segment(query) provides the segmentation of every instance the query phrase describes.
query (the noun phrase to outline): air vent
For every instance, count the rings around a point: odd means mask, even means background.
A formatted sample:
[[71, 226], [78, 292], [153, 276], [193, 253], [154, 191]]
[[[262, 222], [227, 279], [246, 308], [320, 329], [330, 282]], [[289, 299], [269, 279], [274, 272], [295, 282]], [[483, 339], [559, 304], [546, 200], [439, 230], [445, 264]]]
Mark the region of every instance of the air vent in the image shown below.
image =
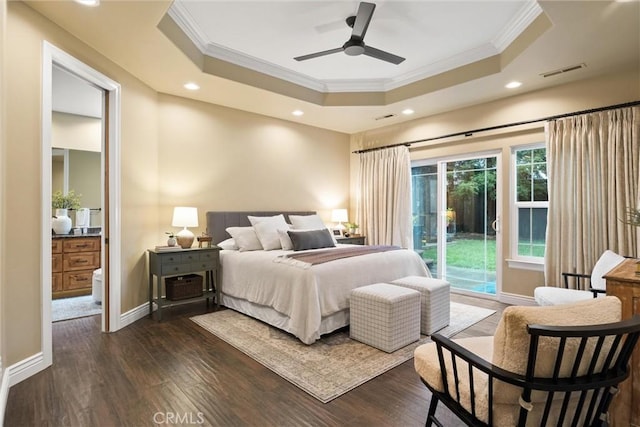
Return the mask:
[[561, 74], [587, 67], [586, 66], [586, 64], [582, 63], [580, 64], [571, 66], [556, 70], [540, 74], [541, 76], [545, 78]]
[[396, 114], [389, 114], [375, 118], [375, 120], [381, 120], [391, 118], [396, 116]]

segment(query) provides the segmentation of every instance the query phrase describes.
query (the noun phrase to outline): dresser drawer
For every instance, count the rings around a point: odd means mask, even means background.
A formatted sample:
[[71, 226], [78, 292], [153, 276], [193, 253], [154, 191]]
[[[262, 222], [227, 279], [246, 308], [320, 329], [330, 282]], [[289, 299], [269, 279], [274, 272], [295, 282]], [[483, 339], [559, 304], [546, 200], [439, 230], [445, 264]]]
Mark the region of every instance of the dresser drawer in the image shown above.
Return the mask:
[[97, 237], [93, 238], [70, 238], [64, 239], [63, 246], [64, 244], [64, 253], [76, 252], [97, 251], [101, 250], [101, 245], [100, 238]]
[[59, 253], [56, 253], [52, 254], [52, 272], [55, 273], [59, 273], [63, 271], [63, 254]]
[[58, 292], [63, 290], [63, 273], [53, 273], [52, 276], [52, 292]]
[[93, 270], [89, 271], [75, 272], [63, 273], [63, 290], [70, 290], [88, 288], [92, 288], [92, 282]]
[[89, 252], [85, 253], [71, 253], [69, 254], [65, 253], [63, 257], [63, 270], [65, 271], [85, 270], [90, 269], [96, 269], [100, 267], [100, 252]]

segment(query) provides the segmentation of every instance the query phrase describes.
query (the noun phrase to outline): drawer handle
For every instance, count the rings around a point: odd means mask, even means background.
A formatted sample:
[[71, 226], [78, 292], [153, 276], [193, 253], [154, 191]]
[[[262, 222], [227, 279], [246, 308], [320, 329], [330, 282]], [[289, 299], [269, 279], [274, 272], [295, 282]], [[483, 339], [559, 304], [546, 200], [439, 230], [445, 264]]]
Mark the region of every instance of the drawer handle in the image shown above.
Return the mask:
[[88, 246], [87, 244], [76, 244], [75, 247], [78, 248], [84, 248]]
[[88, 281], [88, 278], [86, 277], [81, 277], [75, 276], [75, 281], [78, 282], [84, 282]]
[[87, 264], [89, 261], [85, 259], [80, 259], [73, 262], [76, 264]]

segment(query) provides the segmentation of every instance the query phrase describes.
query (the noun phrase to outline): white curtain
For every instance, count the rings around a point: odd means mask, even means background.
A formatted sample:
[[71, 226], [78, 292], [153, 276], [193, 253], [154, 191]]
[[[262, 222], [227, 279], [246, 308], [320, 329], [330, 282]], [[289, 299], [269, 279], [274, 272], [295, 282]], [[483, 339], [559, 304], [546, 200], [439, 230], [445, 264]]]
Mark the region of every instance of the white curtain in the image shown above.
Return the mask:
[[412, 248], [411, 195], [411, 171], [409, 150], [407, 146], [399, 146], [361, 153], [360, 158], [358, 210], [357, 216], [360, 229], [366, 236], [368, 244], [375, 245], [395, 245], [405, 248]]
[[638, 184], [640, 177], [640, 107], [631, 107], [583, 115], [552, 121], [547, 124], [547, 149], [549, 200], [545, 261], [545, 278], [547, 286], [561, 286], [562, 272], [580, 272], [589, 273], [602, 253], [607, 249], [626, 256], [638, 256], [638, 228], [623, 223], [627, 209], [631, 207], [638, 207], [640, 202], [640, 190]]

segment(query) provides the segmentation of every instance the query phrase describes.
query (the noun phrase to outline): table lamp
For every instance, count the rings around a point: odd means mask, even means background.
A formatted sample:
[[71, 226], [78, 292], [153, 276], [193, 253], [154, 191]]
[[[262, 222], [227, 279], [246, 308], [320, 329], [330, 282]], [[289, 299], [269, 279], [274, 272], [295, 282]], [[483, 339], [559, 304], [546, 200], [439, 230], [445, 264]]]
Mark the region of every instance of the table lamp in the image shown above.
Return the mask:
[[342, 223], [343, 222], [347, 222], [348, 220], [348, 213], [347, 209], [334, 209], [332, 212], [332, 216], [331, 218], [332, 222], [336, 222], [338, 223], [335, 228], [339, 230], [340, 230], [342, 234], [346, 228]]
[[185, 227], [176, 234], [177, 243], [184, 249], [188, 249], [192, 246], [195, 236], [187, 227], [198, 227], [198, 217], [197, 208], [193, 207], [175, 207], [173, 213], [172, 226], [177, 227]]

